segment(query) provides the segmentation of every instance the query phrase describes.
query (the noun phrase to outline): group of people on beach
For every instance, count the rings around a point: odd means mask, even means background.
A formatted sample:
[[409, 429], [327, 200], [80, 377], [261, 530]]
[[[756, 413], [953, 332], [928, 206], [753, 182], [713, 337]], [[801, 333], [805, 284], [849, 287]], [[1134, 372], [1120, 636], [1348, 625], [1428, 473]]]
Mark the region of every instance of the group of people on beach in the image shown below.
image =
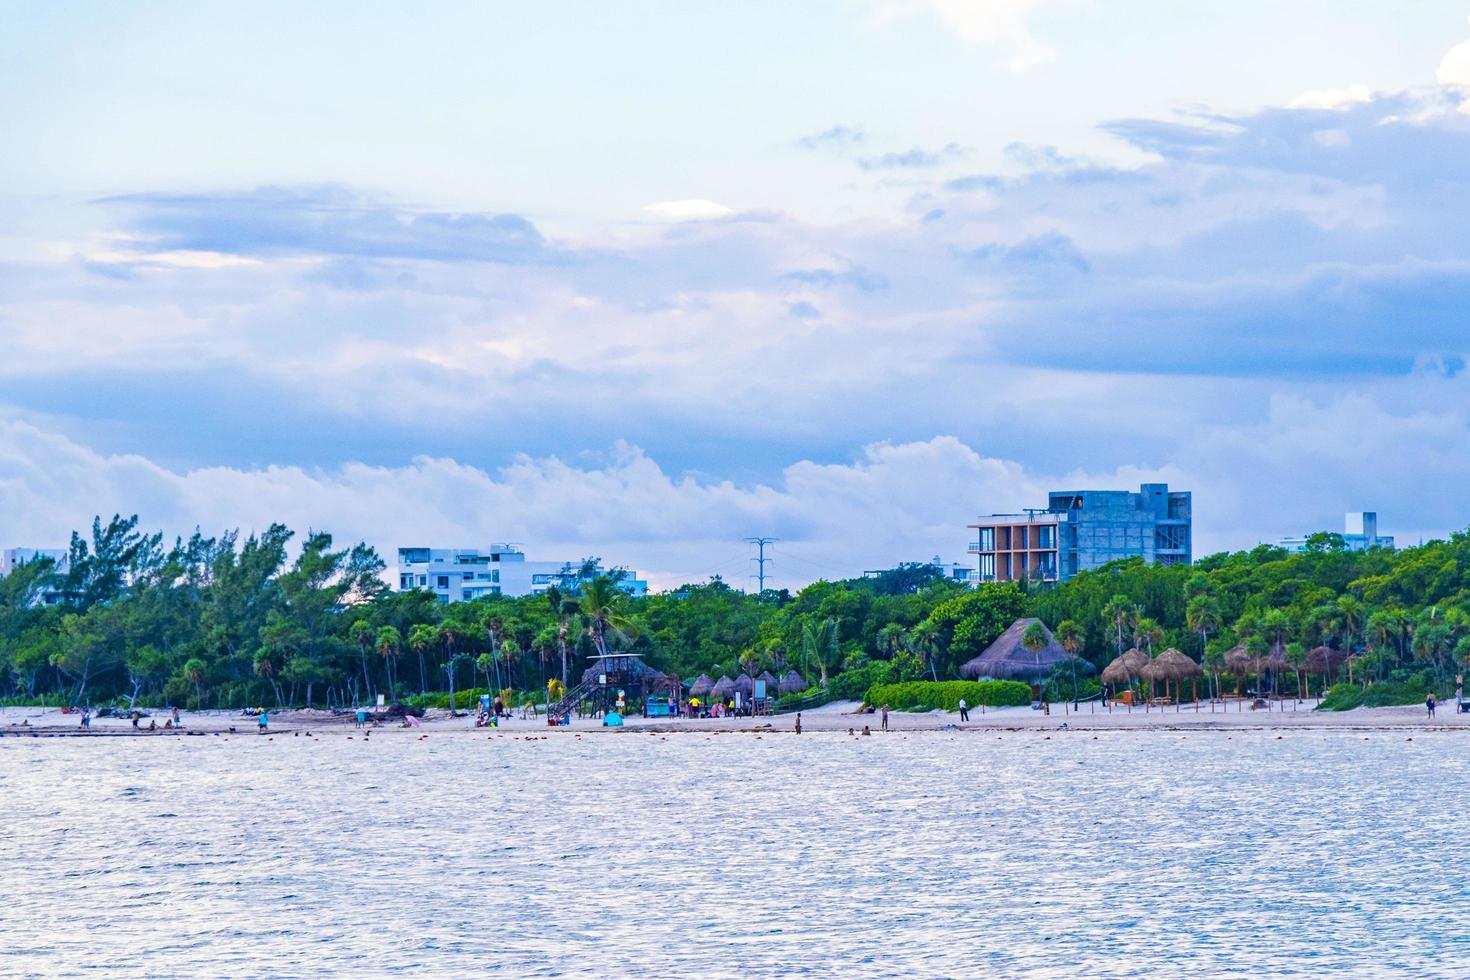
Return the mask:
[[[156, 720], [150, 717], [146, 727], [142, 725], [143, 713], [137, 709], [132, 709], [129, 714], [132, 729], [154, 731], [160, 730]], [[180, 711], [176, 706], [169, 709], [170, 713], [163, 726], [163, 730], [183, 729]], [[90, 731], [93, 714], [91, 707], [82, 707], [79, 727], [85, 731]]]

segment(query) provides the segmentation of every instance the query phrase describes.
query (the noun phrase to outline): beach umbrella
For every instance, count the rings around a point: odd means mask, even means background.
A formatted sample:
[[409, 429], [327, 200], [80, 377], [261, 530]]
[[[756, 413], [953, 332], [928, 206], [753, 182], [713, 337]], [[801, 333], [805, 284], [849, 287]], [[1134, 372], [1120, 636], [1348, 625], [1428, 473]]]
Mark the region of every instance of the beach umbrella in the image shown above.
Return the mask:
[[799, 693], [806, 690], [810, 685], [796, 670], [789, 670], [781, 679], [779, 685], [779, 693], [784, 694]]
[[728, 677], [722, 675], [713, 685], [709, 695], [712, 700], [719, 701], [723, 701], [729, 698], [735, 691], [735, 682]]
[[1091, 663], [1069, 653], [1057, 643], [1050, 630], [1042, 623], [1047, 645], [1036, 651], [1027, 649], [1022, 642], [1026, 629], [1032, 624], [1041, 622], [1034, 618], [1022, 618], [1017, 620], [978, 656], [964, 664], [960, 671], [962, 676], [969, 679], [985, 678], [1016, 679], [1038, 682], [1043, 681], [1058, 664], [1068, 664], [1081, 673], [1092, 673], [1096, 669]]
[[1116, 689], [1117, 685], [1130, 686], [1133, 680], [1143, 676], [1142, 671], [1152, 662], [1146, 653], [1136, 648], [1131, 648], [1108, 664], [1101, 676], [1102, 680]]
[[1199, 677], [1202, 673], [1200, 665], [1173, 647], [1164, 651], [1142, 668], [1142, 677], [1154, 682], [1164, 681], [1167, 697], [1168, 685], [1172, 682], [1175, 686], [1176, 701], [1178, 698], [1178, 683], [1184, 679], [1193, 679]]
[[753, 696], [754, 683], [752, 678], [747, 675], [742, 673], [734, 679], [734, 691], [742, 696], [743, 699], [748, 700]]
[[701, 674], [690, 684], [688, 693], [691, 698], [703, 698], [708, 697], [713, 686], [713, 681], [707, 674]]

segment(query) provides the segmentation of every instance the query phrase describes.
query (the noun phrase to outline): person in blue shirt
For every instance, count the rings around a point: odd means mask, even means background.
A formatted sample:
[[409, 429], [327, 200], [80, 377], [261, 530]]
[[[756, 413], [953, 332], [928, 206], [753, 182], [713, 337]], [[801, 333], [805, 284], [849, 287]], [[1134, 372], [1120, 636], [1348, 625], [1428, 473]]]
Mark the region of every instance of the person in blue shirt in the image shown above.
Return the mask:
[[266, 709], [262, 708], [259, 713], [258, 724], [259, 731], [264, 734], [268, 729], [268, 713]]

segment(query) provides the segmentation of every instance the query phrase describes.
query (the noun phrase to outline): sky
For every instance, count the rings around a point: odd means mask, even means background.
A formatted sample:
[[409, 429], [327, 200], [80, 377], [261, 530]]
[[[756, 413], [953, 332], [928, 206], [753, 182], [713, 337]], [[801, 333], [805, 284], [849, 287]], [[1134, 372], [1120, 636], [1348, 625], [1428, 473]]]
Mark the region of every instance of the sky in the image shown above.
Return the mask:
[[804, 3], [37, 3], [0, 4], [0, 547], [60, 546], [95, 514], [132, 513], [170, 535], [287, 523], [381, 548], [519, 542], [532, 558], [604, 557], [667, 587], [716, 575], [743, 587], [754, 570], [745, 536], [777, 536], [768, 581], [787, 586], [933, 556], [961, 562], [975, 516], [1039, 505], [1051, 489], [1128, 488], [1152, 480], [1193, 491], [1198, 555], [1341, 525], [1344, 511], [1378, 510], [1381, 528], [1407, 544], [1470, 526], [1470, 374], [1470, 2], [1079, 0], [814, 0]]

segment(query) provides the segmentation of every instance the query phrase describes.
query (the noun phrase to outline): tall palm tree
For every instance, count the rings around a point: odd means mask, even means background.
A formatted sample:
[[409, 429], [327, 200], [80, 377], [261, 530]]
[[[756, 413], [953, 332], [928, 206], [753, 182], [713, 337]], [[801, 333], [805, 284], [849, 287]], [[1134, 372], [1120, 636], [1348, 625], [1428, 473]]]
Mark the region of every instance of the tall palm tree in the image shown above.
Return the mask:
[[803, 656], [815, 662], [820, 669], [820, 686], [827, 687], [829, 664], [835, 665], [838, 652], [838, 631], [836, 618], [829, 617], [818, 621], [809, 619], [802, 623]]
[[1133, 605], [1126, 595], [1116, 593], [1105, 606], [1102, 613], [1103, 619], [1107, 622], [1109, 631], [1113, 633], [1115, 641], [1116, 655], [1121, 656], [1124, 650], [1125, 630], [1129, 622]]
[[632, 625], [625, 612], [628, 596], [618, 585], [618, 579], [610, 575], [597, 575], [583, 584], [578, 605], [589, 635], [600, 657], [608, 655], [607, 640], [609, 634], [616, 639], [627, 640], [632, 631]]
[[1207, 648], [1209, 635], [1220, 630], [1220, 616], [1217, 603], [1211, 596], [1199, 595], [1189, 601], [1186, 611], [1186, 627], [1201, 636], [1201, 657]]
[[[1073, 658], [1078, 657], [1085, 644], [1085, 634], [1080, 624], [1071, 619], [1065, 619], [1059, 623], [1054, 635], [1058, 643]], [[1074, 659], [1070, 663], [1072, 676], [1073, 700], [1077, 701], [1077, 690], [1076, 663]]]
[[359, 646], [364, 683], [364, 692], [365, 698], [371, 699], [373, 694], [367, 659], [368, 650], [373, 646], [375, 639], [375, 632], [370, 623], [365, 620], [359, 620], [353, 623], [349, 631], [349, 637]]
[[904, 648], [905, 632], [903, 627], [899, 623], [891, 622], [880, 629], [876, 637], [878, 650], [884, 655], [885, 659], [891, 659]]
[[[488, 636], [490, 657], [495, 673], [494, 686], [497, 690], [501, 687], [499, 669], [499, 656], [502, 636], [504, 631], [503, 622], [499, 616], [492, 614], [485, 617], [482, 624]], [[487, 675], [487, 683], [489, 679]]]
[[506, 687], [514, 688], [514, 667], [520, 660], [523, 650], [514, 638], [508, 637], [502, 642], [499, 652], [500, 660], [506, 669]]
[[384, 660], [389, 683], [389, 701], [397, 699], [396, 663], [401, 647], [401, 637], [399, 631], [391, 625], [387, 625], [380, 628], [377, 634], [376, 643], [377, 651]]
[[426, 651], [439, 641], [438, 630], [432, 624], [420, 623], [410, 627], [408, 638], [409, 646], [416, 652], [420, 668], [421, 680], [421, 693], [426, 692], [428, 688], [425, 655]]
[[908, 633], [908, 642], [911, 650], [920, 657], [922, 663], [929, 669], [932, 679], [937, 682], [937, 661], [942, 650], [942, 633], [938, 626], [926, 620]]

